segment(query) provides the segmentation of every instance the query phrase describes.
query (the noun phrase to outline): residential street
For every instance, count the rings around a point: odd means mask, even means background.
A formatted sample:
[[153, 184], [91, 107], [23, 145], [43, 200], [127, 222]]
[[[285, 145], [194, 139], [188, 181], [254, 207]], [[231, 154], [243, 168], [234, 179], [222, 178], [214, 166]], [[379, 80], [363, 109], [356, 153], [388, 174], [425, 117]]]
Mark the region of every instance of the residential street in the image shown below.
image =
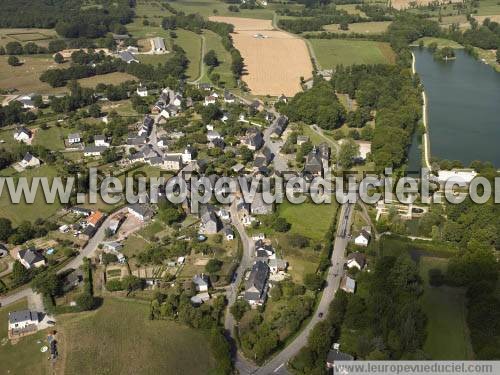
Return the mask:
[[[288, 374], [286, 368], [288, 361], [294, 357], [307, 342], [309, 334], [315, 325], [322, 319], [317, 315], [320, 313], [326, 313], [331, 302], [334, 298], [335, 294], [339, 287], [345, 261], [345, 250], [349, 241], [348, 236], [342, 237], [338, 235], [335, 239], [331, 260], [332, 264], [328, 271], [326, 282], [326, 286], [321, 297], [320, 302], [316, 311], [307, 325], [295, 339], [284, 349], [263, 366], [253, 373], [261, 375], [276, 374]], [[347, 228], [352, 220], [353, 209], [347, 205], [343, 205], [341, 209], [339, 220], [338, 233], [342, 232]]]
[[[89, 241], [85, 247], [81, 250], [79, 254], [58, 271], [59, 274], [69, 269], [77, 269], [82, 263], [84, 257], [91, 257], [98, 246], [105, 238], [105, 230], [109, 225], [110, 218], [114, 215], [121, 212], [126, 213], [128, 208], [124, 207], [106, 218], [105, 220], [93, 237]], [[0, 298], [0, 302], [1, 306], [6, 306], [26, 297], [34, 298], [35, 293], [28, 287], [15, 293]]]

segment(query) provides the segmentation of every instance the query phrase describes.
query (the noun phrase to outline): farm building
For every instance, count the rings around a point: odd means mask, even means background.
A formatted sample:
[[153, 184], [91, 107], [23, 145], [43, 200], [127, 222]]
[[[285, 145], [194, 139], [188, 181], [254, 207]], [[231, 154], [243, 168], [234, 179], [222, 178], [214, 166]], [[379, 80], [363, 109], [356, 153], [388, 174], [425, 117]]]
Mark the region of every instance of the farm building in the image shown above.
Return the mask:
[[155, 53], [162, 53], [166, 52], [166, 49], [165, 44], [163, 38], [159, 37], [155, 37], [150, 39], [151, 43], [152, 51]]

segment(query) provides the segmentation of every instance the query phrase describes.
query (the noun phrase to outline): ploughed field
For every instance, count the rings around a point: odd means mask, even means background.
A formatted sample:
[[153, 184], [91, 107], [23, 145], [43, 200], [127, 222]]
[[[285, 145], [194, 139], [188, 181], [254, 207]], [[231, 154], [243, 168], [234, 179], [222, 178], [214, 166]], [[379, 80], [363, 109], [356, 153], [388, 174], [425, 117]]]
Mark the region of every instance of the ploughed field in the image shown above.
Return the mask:
[[264, 20], [227, 17], [209, 17], [214, 21], [230, 23], [235, 26], [235, 33], [232, 35], [235, 47], [240, 51], [245, 63], [245, 72], [242, 78], [254, 95], [273, 95], [277, 96], [283, 94], [291, 96], [302, 90], [300, 84], [300, 77], [311, 78], [313, 68], [305, 41], [291, 34], [285, 32], [274, 30], [270, 20]]

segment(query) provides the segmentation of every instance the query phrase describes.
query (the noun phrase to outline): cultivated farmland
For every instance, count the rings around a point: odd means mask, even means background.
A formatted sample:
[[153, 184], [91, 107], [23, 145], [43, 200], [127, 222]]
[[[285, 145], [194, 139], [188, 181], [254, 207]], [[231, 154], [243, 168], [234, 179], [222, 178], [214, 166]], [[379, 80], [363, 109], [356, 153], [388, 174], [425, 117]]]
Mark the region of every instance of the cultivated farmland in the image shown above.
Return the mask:
[[244, 58], [246, 71], [242, 77], [254, 95], [276, 95], [284, 94], [288, 96], [292, 96], [301, 90], [300, 77], [311, 78], [312, 66], [307, 47], [304, 41], [291, 34], [274, 30], [270, 21], [227, 17], [210, 17], [213, 21], [226, 22], [235, 25], [235, 33], [233, 37], [235, 46], [240, 52]]

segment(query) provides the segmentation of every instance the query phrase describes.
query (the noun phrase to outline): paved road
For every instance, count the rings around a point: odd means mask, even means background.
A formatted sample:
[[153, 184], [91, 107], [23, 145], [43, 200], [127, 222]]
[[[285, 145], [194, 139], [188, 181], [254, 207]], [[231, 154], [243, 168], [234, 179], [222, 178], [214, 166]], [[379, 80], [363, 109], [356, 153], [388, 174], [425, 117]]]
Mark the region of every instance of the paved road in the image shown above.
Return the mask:
[[[61, 273], [70, 269], [77, 269], [83, 262], [83, 257], [91, 257], [98, 246], [105, 238], [105, 229], [108, 228], [111, 217], [118, 213], [127, 211], [127, 208], [122, 208], [113, 214], [107, 217], [99, 229], [82, 250], [80, 250], [79, 254], [58, 271], [57, 273]], [[35, 293], [28, 287], [1, 298], [0, 301], [1, 306], [6, 306], [26, 297], [35, 298]]]
[[335, 239], [331, 260], [332, 264], [328, 271], [326, 279], [326, 285], [317, 309], [313, 316], [301, 333], [283, 350], [256, 371], [253, 373], [258, 375], [279, 374], [287, 374], [286, 367], [288, 362], [299, 352], [301, 348], [307, 344], [307, 339], [311, 331], [316, 324], [323, 319], [318, 316], [320, 312], [325, 314], [339, 287], [345, 261], [345, 252], [348, 242], [348, 231], [349, 225], [352, 219], [353, 207], [349, 205], [342, 205], [338, 228], [338, 233], [342, 233], [346, 229], [344, 237], [338, 235]]

